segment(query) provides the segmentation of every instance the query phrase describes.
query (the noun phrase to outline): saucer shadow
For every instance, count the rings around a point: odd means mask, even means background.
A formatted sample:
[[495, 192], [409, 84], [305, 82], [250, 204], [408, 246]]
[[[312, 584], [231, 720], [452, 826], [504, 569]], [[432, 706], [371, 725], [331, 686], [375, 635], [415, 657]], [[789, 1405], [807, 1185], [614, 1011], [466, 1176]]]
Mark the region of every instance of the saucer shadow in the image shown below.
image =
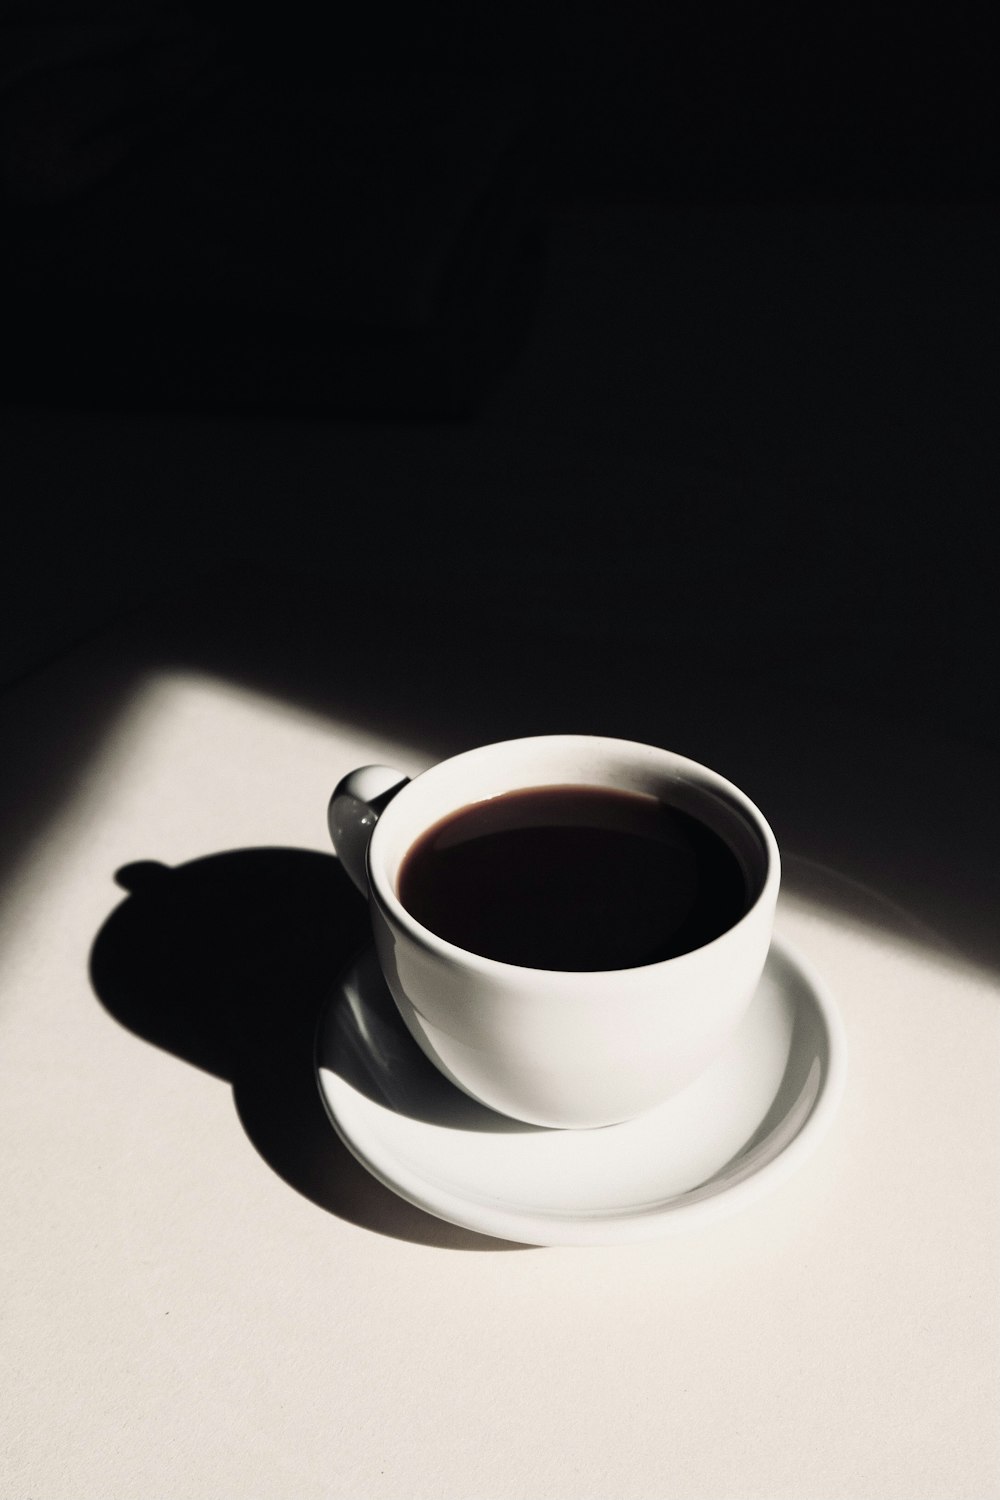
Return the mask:
[[90, 957], [91, 985], [106, 1010], [132, 1033], [231, 1084], [241, 1125], [261, 1158], [289, 1185], [326, 1211], [380, 1234], [439, 1248], [492, 1251], [524, 1248], [450, 1225], [401, 1200], [367, 1173], [338, 1139], [325, 1113], [315, 1074], [315, 1029], [337, 976], [364, 943], [369, 930], [365, 905], [333, 856], [296, 848], [250, 848], [220, 852], [173, 869], [149, 860], [118, 870], [116, 880], [130, 894], [111, 914], [96, 937]]

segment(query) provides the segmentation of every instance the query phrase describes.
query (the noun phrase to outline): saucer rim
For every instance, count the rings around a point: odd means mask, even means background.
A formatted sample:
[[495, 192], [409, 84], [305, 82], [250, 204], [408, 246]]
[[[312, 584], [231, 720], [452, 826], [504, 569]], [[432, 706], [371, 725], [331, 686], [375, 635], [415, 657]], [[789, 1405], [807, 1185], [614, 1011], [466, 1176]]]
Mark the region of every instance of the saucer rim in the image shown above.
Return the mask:
[[[818, 1091], [807, 1116], [792, 1138], [746, 1177], [710, 1192], [712, 1177], [671, 1198], [594, 1212], [526, 1209], [521, 1211], [463, 1195], [408, 1170], [395, 1155], [390, 1160], [352, 1133], [338, 1115], [336, 1103], [323, 1078], [334, 1071], [319, 1064], [320, 1044], [343, 978], [373, 944], [365, 943], [341, 968], [319, 1015], [315, 1036], [314, 1073], [325, 1112], [339, 1139], [370, 1175], [401, 1199], [452, 1225], [493, 1238], [538, 1247], [601, 1245], [647, 1242], [700, 1227], [730, 1216], [785, 1182], [816, 1149], [829, 1130], [844, 1093], [847, 1071], [847, 1038], [839, 1007], [827, 982], [797, 945], [775, 934], [768, 953], [794, 970], [823, 1028], [825, 1051]], [[626, 1128], [630, 1122], [604, 1129]]]

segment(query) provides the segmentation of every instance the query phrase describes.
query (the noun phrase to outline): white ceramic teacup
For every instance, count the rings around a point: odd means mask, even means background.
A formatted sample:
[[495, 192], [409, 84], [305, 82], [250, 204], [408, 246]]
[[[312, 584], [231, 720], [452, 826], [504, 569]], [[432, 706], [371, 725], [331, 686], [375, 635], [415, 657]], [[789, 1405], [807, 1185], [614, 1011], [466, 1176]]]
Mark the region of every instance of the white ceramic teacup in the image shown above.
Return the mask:
[[[514, 740], [475, 749], [440, 763], [412, 780], [384, 766], [366, 766], [344, 778], [333, 793], [327, 814], [334, 846], [350, 876], [368, 897], [378, 961], [403, 1019], [424, 1052], [450, 1081], [489, 1107], [525, 1122], [560, 1128], [597, 1127], [633, 1117], [684, 1088], [721, 1052], [750, 1004], [769, 949], [780, 876], [779, 854], [771, 828], [749, 798], [722, 776], [680, 755], [631, 741], [587, 736], [559, 735]], [[548, 785], [593, 786], [652, 794], [693, 815], [722, 836], [743, 866], [751, 901], [744, 916], [718, 937], [693, 951], [645, 966], [611, 971], [558, 972], [503, 963], [457, 947], [423, 926], [403, 907], [396, 892], [401, 863], [419, 836], [452, 811], [498, 795]]]

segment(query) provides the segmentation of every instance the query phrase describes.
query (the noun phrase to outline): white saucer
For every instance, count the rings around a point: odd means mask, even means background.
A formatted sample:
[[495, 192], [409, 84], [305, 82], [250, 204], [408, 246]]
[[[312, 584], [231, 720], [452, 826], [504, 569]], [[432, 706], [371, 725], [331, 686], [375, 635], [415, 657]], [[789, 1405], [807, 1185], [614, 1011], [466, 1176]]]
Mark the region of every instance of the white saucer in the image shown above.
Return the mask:
[[837, 1005], [808, 964], [784, 943], [775, 939], [754, 1002], [725, 1054], [679, 1095], [633, 1121], [588, 1132], [551, 1130], [511, 1121], [466, 1097], [437, 1072], [406, 1031], [369, 948], [341, 975], [321, 1019], [316, 1043], [319, 1087], [335, 1129], [349, 1149], [378, 1180], [416, 1206], [458, 1226], [501, 1238], [534, 1245], [608, 1244], [650, 1240], [727, 1215], [774, 1187], [809, 1156], [830, 1124], [843, 1090], [847, 1047]]

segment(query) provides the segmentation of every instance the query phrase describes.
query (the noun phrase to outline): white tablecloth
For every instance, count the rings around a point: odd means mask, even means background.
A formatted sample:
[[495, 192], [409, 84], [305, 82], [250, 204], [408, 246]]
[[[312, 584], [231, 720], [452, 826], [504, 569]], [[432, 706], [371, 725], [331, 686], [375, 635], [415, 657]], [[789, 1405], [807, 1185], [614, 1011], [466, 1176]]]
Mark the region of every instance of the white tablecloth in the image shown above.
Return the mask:
[[[839, 999], [851, 1046], [848, 1090], [834, 1129], [808, 1166], [771, 1196], [718, 1226], [645, 1246], [578, 1251], [512, 1248], [437, 1224], [364, 1177], [323, 1124], [306, 1056], [282, 1053], [280, 984], [273, 1023], [280, 1092], [269, 1115], [266, 1048], [234, 1064], [235, 1083], [187, 1060], [168, 1035], [150, 1040], [153, 1011], [129, 1029], [87, 969], [97, 936], [125, 897], [114, 872], [142, 860], [179, 869], [226, 851], [281, 847], [326, 856], [325, 799], [340, 774], [367, 760], [418, 770], [446, 747], [403, 739], [211, 672], [129, 656], [113, 635], [7, 690], [3, 700], [11, 816], [0, 957], [1, 1494], [38, 1500], [232, 1496], [369, 1497], [726, 1500], [739, 1496], [818, 1500], [983, 1500], [1000, 1494], [998, 1288], [1000, 1137], [997, 976], [919, 914], [791, 846], [777, 926], [818, 966]], [[173, 953], [168, 919], [140, 982], [166, 1007], [156, 976]], [[946, 759], [957, 782], [981, 776], [989, 758], [950, 745]]]

